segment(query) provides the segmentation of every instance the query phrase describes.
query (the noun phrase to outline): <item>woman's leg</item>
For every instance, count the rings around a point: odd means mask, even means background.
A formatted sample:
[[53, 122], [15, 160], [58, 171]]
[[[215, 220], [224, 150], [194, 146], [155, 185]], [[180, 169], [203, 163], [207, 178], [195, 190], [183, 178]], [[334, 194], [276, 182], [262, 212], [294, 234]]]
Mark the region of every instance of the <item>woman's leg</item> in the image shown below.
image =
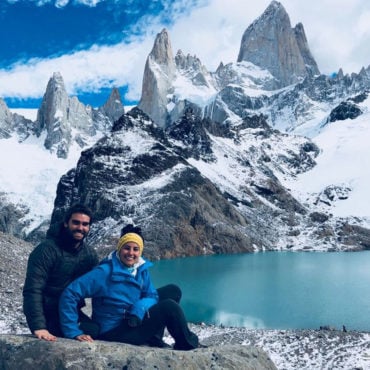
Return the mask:
[[165, 326], [175, 341], [175, 345], [174, 348], [180, 350], [190, 350], [198, 347], [198, 337], [189, 330], [184, 313], [179, 305], [173, 299], [167, 299], [162, 301], [150, 308], [149, 315], [145, 317], [141, 325], [134, 328], [129, 327], [124, 319], [120, 326], [110, 331], [99, 336], [99, 339], [111, 341], [116, 341], [138, 345], [145, 344], [157, 333], [159, 329]]
[[86, 334], [90, 335], [95, 340], [98, 336], [100, 328], [98, 324], [93, 321], [90, 317], [83, 312], [84, 311], [79, 310], [79, 326], [82, 331]]
[[159, 303], [150, 308], [149, 313], [150, 317], [148, 321], [162, 322], [167, 328], [171, 336], [174, 338], [175, 342], [174, 349], [187, 350], [197, 348], [199, 343], [198, 338], [194, 333], [190, 331], [183, 311], [180, 305], [172, 299], [166, 299], [159, 302]]
[[182, 296], [182, 292], [180, 288], [177, 285], [173, 284], [169, 284], [157, 289], [158, 295], [159, 297], [159, 301], [166, 299], [171, 299], [178, 303], [180, 303], [180, 301]]
[[[169, 284], [157, 289], [159, 300], [160, 301], [167, 299], [172, 299], [179, 304], [182, 296], [182, 291], [177, 285], [173, 284]], [[148, 340], [146, 344], [150, 346], [163, 348], [164, 347], [169, 347], [169, 345], [164, 342], [163, 339], [165, 327], [164, 324], [155, 335]]]

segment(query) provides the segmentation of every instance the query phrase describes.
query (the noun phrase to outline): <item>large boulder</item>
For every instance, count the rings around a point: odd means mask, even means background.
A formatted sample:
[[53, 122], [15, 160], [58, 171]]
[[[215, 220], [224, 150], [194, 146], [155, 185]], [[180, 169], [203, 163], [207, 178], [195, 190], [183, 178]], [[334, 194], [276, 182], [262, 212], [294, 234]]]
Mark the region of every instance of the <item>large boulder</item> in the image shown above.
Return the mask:
[[39, 369], [56, 370], [67, 369], [71, 370], [84, 369], [128, 369], [140, 370], [151, 369], [170, 369], [174, 370], [193, 369], [215, 369], [276, 370], [275, 365], [264, 351], [255, 347], [238, 345], [228, 345], [198, 349], [191, 351], [178, 351], [148, 347], [135, 346], [111, 342], [96, 341], [89, 343], [66, 339], [60, 339], [56, 342], [41, 341], [31, 336], [13, 335], [0, 335], [0, 369], [11, 370], [16, 369], [20, 370]]

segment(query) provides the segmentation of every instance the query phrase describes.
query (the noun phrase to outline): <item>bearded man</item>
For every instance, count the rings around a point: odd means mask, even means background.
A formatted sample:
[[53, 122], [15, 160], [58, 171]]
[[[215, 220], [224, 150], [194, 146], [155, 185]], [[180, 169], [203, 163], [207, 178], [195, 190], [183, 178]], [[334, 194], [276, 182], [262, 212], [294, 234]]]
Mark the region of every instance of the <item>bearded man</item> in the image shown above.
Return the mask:
[[[28, 260], [27, 270], [23, 293], [23, 310], [30, 330], [37, 338], [48, 341], [55, 341], [59, 337], [63, 336], [60, 327], [58, 308], [59, 298], [63, 290], [74, 280], [89, 271], [98, 264], [98, 257], [94, 249], [88, 246], [84, 241], [89, 232], [92, 220], [92, 213], [89, 208], [81, 204], [75, 204], [66, 213], [63, 222], [50, 228], [45, 241], [41, 242], [31, 253]], [[93, 336], [99, 330], [93, 322], [80, 309], [86, 304], [83, 300], [79, 304], [79, 321], [84, 330]]]

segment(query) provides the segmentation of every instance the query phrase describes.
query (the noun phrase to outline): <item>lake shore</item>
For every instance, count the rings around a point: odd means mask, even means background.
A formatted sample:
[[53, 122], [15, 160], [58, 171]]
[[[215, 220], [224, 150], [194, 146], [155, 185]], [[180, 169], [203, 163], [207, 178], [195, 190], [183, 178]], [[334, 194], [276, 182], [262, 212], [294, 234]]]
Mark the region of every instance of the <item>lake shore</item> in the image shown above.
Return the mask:
[[366, 370], [370, 369], [370, 333], [366, 332], [335, 330], [330, 328], [319, 330], [275, 330], [251, 329], [236, 327], [228, 327], [205, 325], [197, 325], [191, 324], [191, 329], [198, 334], [201, 343], [210, 346], [216, 346], [230, 344], [252, 345], [261, 348], [266, 351], [279, 370], [312, 370], [325, 369], [329, 370], [338, 369], [351, 369]]

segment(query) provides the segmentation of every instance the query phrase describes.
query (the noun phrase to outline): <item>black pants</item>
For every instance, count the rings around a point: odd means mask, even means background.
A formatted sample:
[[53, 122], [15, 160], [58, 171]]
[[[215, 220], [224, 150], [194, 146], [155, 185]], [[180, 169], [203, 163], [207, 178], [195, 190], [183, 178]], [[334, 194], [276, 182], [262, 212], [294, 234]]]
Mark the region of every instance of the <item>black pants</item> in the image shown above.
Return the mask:
[[181, 297], [181, 290], [175, 285], [168, 285], [158, 290], [159, 298], [159, 302], [150, 308], [145, 316], [141, 325], [133, 328], [128, 326], [126, 320], [123, 320], [119, 326], [105, 333], [99, 335], [98, 339], [109, 341], [114, 341], [138, 345], [147, 344], [153, 341], [153, 338], [157, 338], [162, 335], [165, 328], [166, 328], [175, 341], [174, 349], [183, 350], [190, 350], [198, 347], [198, 336], [189, 330], [185, 316], [182, 309], [179, 304]]

